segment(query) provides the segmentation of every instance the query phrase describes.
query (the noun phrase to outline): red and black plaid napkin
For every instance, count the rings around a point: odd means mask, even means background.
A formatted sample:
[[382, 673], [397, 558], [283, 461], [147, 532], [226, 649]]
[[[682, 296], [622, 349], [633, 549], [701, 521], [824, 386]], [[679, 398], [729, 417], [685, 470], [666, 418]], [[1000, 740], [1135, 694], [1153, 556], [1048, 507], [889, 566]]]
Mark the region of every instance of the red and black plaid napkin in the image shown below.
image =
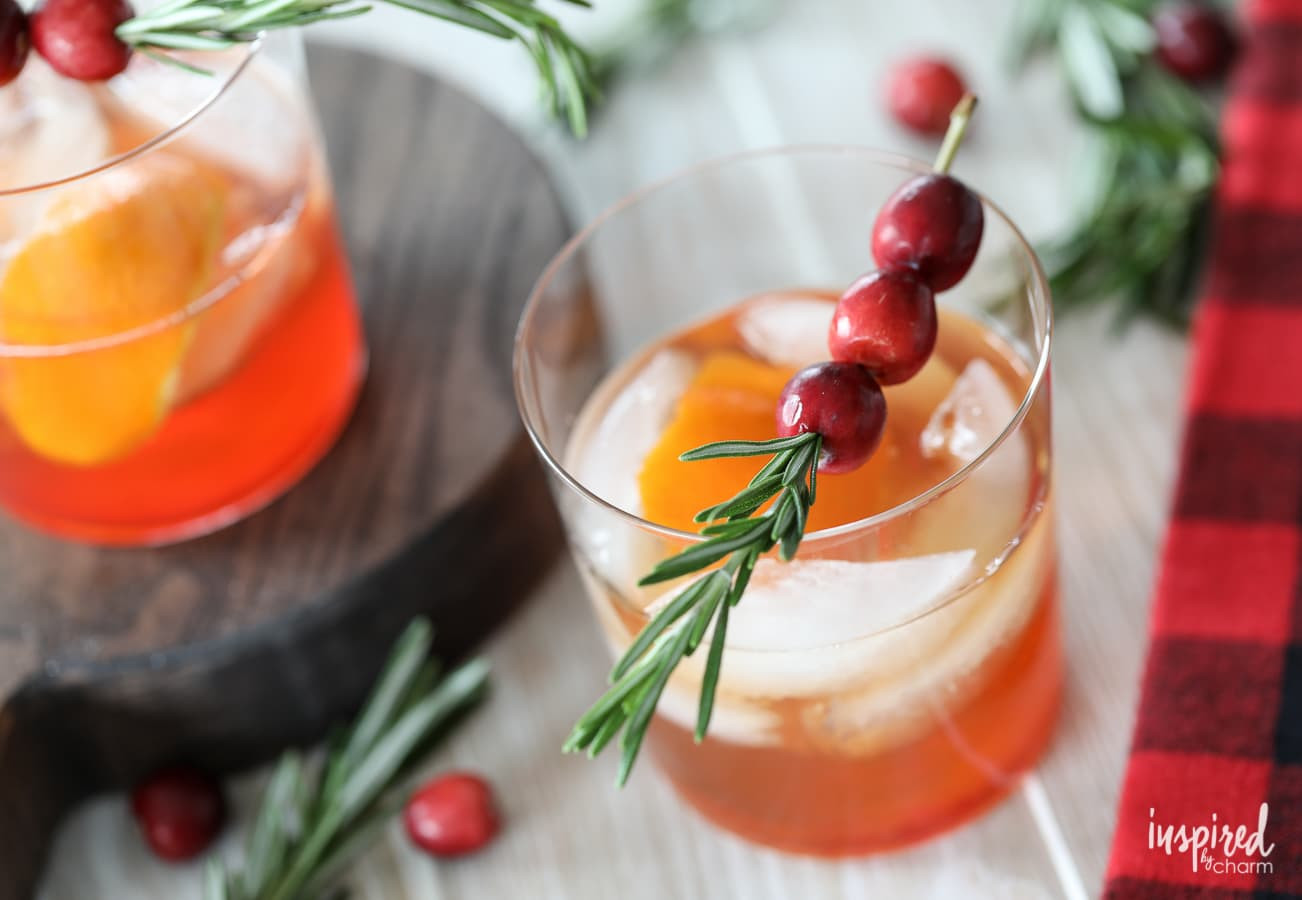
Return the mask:
[[[1161, 900], [1302, 897], [1302, 0], [1253, 0], [1245, 5], [1245, 40], [1221, 123], [1226, 156], [1207, 280], [1194, 335], [1188, 418], [1174, 508], [1160, 567], [1140, 709], [1123, 788], [1105, 895], [1110, 900]], [[1263, 803], [1268, 805], [1264, 830], [1258, 826]], [[1228, 825], [1232, 853], [1223, 845]], [[1190, 842], [1181, 849], [1180, 826]]]

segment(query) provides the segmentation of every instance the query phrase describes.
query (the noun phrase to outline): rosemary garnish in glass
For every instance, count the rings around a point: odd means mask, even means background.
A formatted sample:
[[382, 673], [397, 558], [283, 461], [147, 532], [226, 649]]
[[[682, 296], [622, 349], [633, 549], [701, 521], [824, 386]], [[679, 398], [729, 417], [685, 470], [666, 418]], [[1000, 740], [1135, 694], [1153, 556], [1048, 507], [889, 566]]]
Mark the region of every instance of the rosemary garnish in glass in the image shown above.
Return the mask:
[[[793, 558], [802, 539], [816, 492], [816, 472], [821, 453], [821, 437], [812, 432], [761, 442], [727, 441], [708, 444], [681, 454], [682, 461], [759, 456], [771, 457], [745, 488], [730, 499], [698, 512], [694, 521], [708, 524], [700, 532], [708, 538], [662, 561], [638, 583], [643, 587], [710, 569], [680, 590], [652, 617], [610, 672], [611, 687], [577, 722], [563, 748], [567, 752], [585, 751], [593, 758], [622, 730], [618, 785], [626, 784], [660, 696], [678, 664], [697, 650], [713, 627], [702, 684], [695, 733], [696, 743], [705, 739], [721, 668], [730, 609], [740, 602], [758, 558], [776, 546], [783, 562]], [[762, 515], [755, 514], [772, 499], [772, 504]]]

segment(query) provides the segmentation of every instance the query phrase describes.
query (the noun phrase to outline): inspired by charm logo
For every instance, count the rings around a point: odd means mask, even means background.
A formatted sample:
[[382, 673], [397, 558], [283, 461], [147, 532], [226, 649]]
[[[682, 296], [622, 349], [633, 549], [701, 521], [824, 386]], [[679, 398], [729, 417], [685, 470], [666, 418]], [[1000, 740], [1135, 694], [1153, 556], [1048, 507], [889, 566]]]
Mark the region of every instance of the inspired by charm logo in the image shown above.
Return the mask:
[[1195, 825], [1162, 825], [1155, 820], [1155, 808], [1150, 808], [1150, 820], [1148, 830], [1148, 846], [1150, 850], [1161, 850], [1167, 855], [1188, 854], [1191, 870], [1197, 872], [1201, 868], [1211, 874], [1269, 874], [1273, 872], [1273, 864], [1267, 859], [1276, 847], [1274, 843], [1267, 844], [1265, 835], [1269, 812], [1268, 804], [1263, 802], [1260, 807], [1255, 831], [1249, 831], [1247, 825], [1232, 826], [1219, 821], [1216, 813], [1211, 814], [1210, 824]]

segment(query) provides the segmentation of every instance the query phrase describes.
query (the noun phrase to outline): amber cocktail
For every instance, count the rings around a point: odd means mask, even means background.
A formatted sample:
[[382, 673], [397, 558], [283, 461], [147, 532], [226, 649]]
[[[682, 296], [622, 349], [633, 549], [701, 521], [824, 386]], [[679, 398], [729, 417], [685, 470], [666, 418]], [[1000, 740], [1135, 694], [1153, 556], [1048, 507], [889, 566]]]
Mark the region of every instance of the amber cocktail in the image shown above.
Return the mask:
[[0, 506], [25, 522], [59, 535], [112, 544], [157, 544], [211, 531], [265, 504], [292, 485], [328, 450], [349, 417], [365, 367], [364, 345], [315, 120], [305, 93], [301, 49], [297, 36], [282, 32], [258, 47], [201, 55], [208, 78], [137, 56], [127, 71], [104, 84], [90, 85], [59, 77], [34, 57], [17, 80], [0, 90], [4, 118], [0, 194]]
[[[987, 233], [974, 270], [960, 286], [942, 295], [938, 344], [929, 363], [912, 381], [885, 389], [888, 412], [884, 441], [867, 465], [849, 474], [821, 477], [805, 540], [793, 562], [763, 559], [731, 617], [710, 733], [699, 746], [693, 740], [704, 653], [682, 662], [661, 699], [649, 739], [660, 765], [681, 795], [714, 822], [754, 841], [819, 856], [861, 854], [914, 842], [959, 823], [996, 802], [1037, 759], [1052, 731], [1062, 684], [1049, 463], [1048, 298], [1038, 263], [1009, 221], [987, 204]], [[845, 285], [871, 264], [864, 234], [882, 200], [914, 169], [907, 162], [858, 150], [812, 149], [746, 155], [701, 167], [637, 196], [603, 216], [566, 249], [541, 280], [520, 329], [516, 380], [525, 420], [551, 472], [573, 550], [611, 650], [619, 654], [680, 585], [637, 586], [656, 561], [698, 539], [693, 514], [744, 487], [756, 468], [749, 458], [683, 463], [679, 453], [712, 440], [773, 438], [775, 400], [794, 371], [826, 357], [826, 335], [836, 295], [807, 285]]]

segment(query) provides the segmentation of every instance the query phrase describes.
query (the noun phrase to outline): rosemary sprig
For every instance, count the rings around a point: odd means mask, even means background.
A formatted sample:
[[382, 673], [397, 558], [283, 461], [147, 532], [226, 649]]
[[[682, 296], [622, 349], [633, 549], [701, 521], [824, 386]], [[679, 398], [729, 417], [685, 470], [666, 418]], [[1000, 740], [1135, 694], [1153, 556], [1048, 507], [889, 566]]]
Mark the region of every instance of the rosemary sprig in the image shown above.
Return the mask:
[[[730, 609], [740, 602], [758, 558], [777, 546], [781, 560], [790, 560], [798, 550], [816, 494], [816, 471], [821, 452], [821, 438], [813, 432], [761, 442], [727, 441], [704, 445], [680, 455], [683, 461], [767, 455], [771, 457], [744, 489], [730, 499], [701, 511], [695, 518], [707, 539], [661, 561], [638, 583], [643, 587], [711, 569], [685, 586], [651, 618], [612, 669], [609, 688], [577, 722], [563, 748], [567, 752], [585, 751], [593, 758], [623, 729], [618, 784], [626, 784], [659, 698], [678, 663], [695, 652], [713, 627], [701, 688], [694, 740], [701, 743], [707, 732], [720, 673]], [[761, 515], [755, 515], [769, 500], [773, 504]]]
[[305, 900], [321, 896], [354, 857], [368, 846], [405, 801], [401, 786], [442, 736], [451, 721], [483, 697], [489, 667], [483, 659], [473, 659], [440, 679], [436, 663], [428, 657], [433, 632], [427, 620], [417, 619], [401, 635], [361, 714], [350, 729], [334, 741], [321, 768], [312, 774], [299, 752], [285, 752], [268, 784], [248, 844], [243, 871], [224, 870], [218, 861], [209, 862], [204, 881], [204, 900]]
[[1146, 15], [1156, 4], [1150, 0], [1025, 0], [1014, 42], [1015, 59], [1022, 62], [1039, 51], [1056, 52], [1090, 135], [1088, 166], [1079, 183], [1083, 189], [1079, 219], [1067, 234], [1042, 248], [1057, 306], [1065, 309], [1120, 298], [1119, 323], [1141, 314], [1182, 326], [1188, 322], [1208, 217], [1210, 195], [1220, 170], [1213, 115], [1202, 97], [1162, 70], [1152, 59], [1154, 35]]
[[[142, 53], [191, 71], [206, 72], [202, 67], [175, 55], [173, 51], [219, 50], [254, 41], [265, 31], [357, 16], [373, 8], [363, 0], [169, 0], [120, 24], [116, 30], [117, 37]], [[500, 39], [518, 41], [526, 47], [540, 75], [545, 102], [556, 116], [565, 118], [575, 136], [586, 135], [588, 107], [598, 94], [587, 53], [568, 35], [555, 18], [539, 9], [533, 0], [379, 0], [460, 25]], [[562, 0], [572, 5], [590, 7], [588, 0]]]

